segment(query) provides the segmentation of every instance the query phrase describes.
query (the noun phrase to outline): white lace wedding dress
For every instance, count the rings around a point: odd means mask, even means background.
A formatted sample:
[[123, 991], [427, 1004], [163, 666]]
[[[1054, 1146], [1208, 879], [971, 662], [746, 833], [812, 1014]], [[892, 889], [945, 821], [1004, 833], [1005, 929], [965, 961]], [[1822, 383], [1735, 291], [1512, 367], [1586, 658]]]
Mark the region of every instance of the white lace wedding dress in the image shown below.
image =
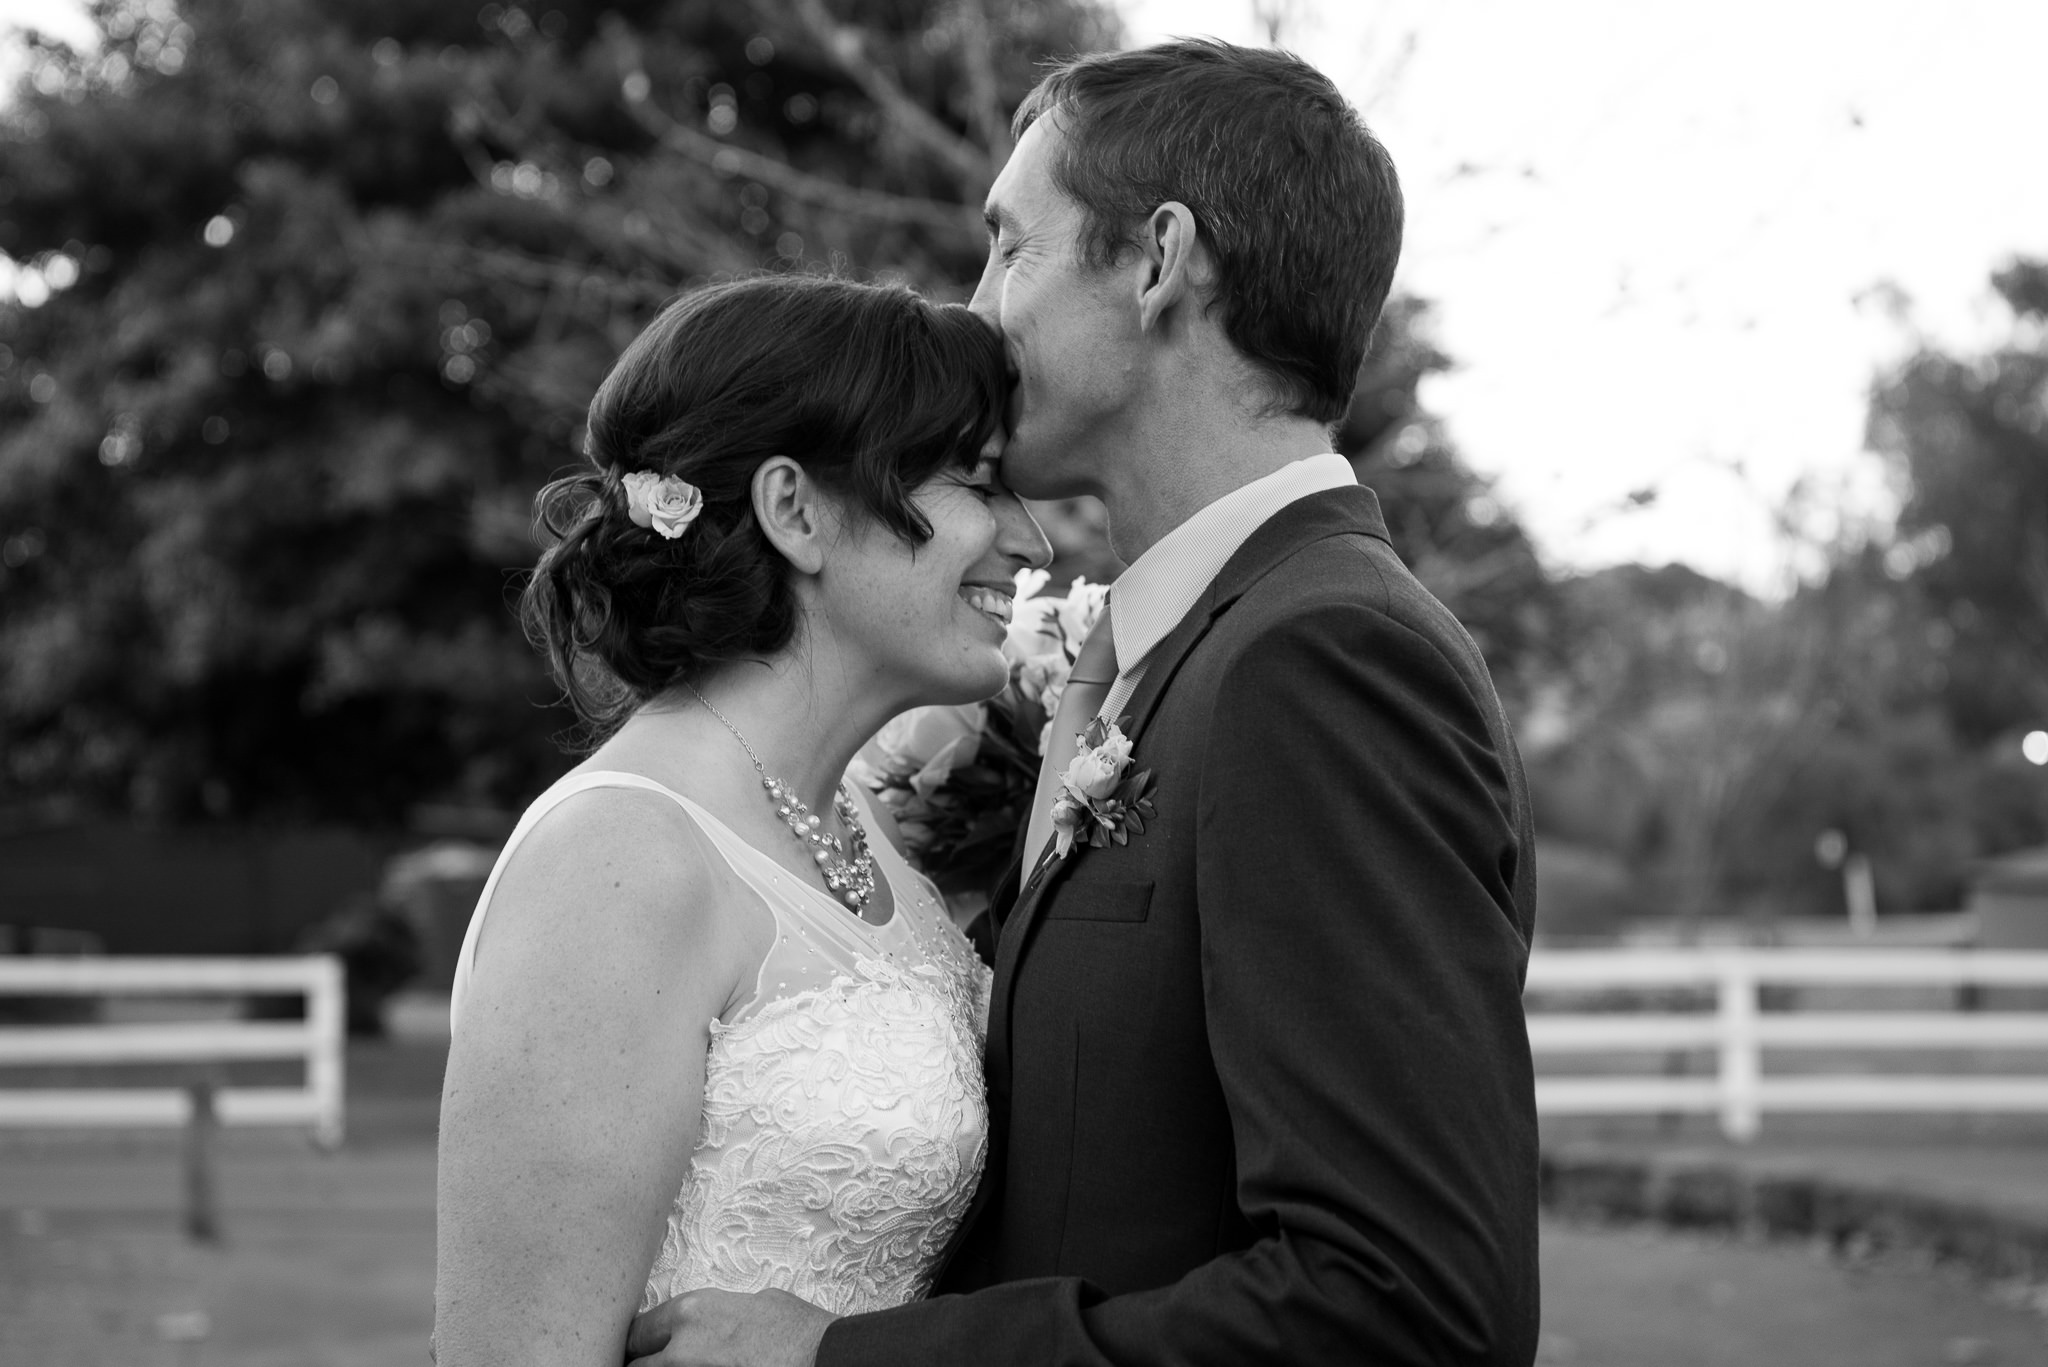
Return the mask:
[[942, 898], [883, 839], [875, 842], [876, 871], [894, 893], [894, 914], [881, 926], [864, 921], [741, 839], [698, 804], [643, 776], [594, 771], [563, 780], [529, 807], [501, 854], [472, 919], [457, 965], [452, 1011], [457, 1030], [479, 928], [504, 865], [534, 823], [561, 801], [594, 787], [632, 787], [663, 793], [684, 808], [773, 915], [777, 934], [749, 1000], [712, 1025], [698, 1143], [643, 1293], [643, 1310], [692, 1287], [789, 1291], [840, 1315], [884, 1308], [926, 1295], [941, 1252], [968, 1208], [983, 1163], [987, 1121], [981, 1068], [990, 976], [946, 914]]

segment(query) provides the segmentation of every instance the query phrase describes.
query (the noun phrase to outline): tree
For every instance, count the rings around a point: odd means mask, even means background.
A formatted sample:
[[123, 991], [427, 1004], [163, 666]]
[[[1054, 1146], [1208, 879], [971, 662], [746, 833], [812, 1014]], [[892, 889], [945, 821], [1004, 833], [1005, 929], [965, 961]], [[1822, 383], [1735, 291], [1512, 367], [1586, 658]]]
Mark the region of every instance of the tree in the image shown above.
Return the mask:
[[1922, 593], [1952, 631], [1943, 696], [1949, 718], [1961, 736], [1983, 742], [2011, 729], [2048, 726], [2048, 262], [2019, 260], [1993, 276], [1992, 284], [2013, 315], [2011, 339], [1981, 356], [1959, 358], [1925, 347], [1874, 386], [1869, 427], [1870, 445], [1888, 458], [1905, 491], [1898, 537], [1886, 561], [1887, 570]]
[[64, 793], [154, 816], [324, 817], [387, 824], [420, 801], [515, 803], [562, 764], [549, 740], [566, 722], [505, 607], [511, 571], [530, 562], [529, 503], [534, 489], [577, 457], [579, 413], [612, 358], [666, 297], [695, 281], [747, 270], [845, 265], [947, 291], [978, 274], [980, 196], [1007, 147], [1006, 119], [1043, 57], [1109, 43], [1113, 22], [1092, 0], [723, 0], [453, 8], [412, 0], [97, 0], [93, 51], [33, 39], [28, 74], [0, 129], [0, 247], [21, 270], [0, 322], [0, 802]]
[[1826, 572], [1778, 602], [1763, 601], [1683, 567], [1619, 567], [1562, 583], [1570, 667], [1549, 681], [1563, 739], [1532, 759], [1531, 778], [1547, 848], [1561, 842], [1618, 857], [1634, 879], [1636, 915], [1671, 917], [1688, 933], [1706, 918], [1743, 915], [1763, 930], [1784, 915], [1842, 916], [1840, 878], [1815, 861], [1816, 837], [1833, 828], [1874, 861], [1880, 906], [1887, 911], [1952, 909], [1959, 904], [1972, 860], [2048, 836], [2048, 785], [2016, 783], [2017, 753], [2006, 764], [1956, 735], [1941, 705], [1953, 632], [1944, 618], [1890, 572], [1886, 546], [1835, 547]]
[[1444, 602], [1473, 635], [1511, 706], [1522, 703], [1530, 676], [1543, 664], [1558, 601], [1525, 530], [1492, 491], [1492, 485], [1465, 465], [1438, 419], [1424, 408], [1418, 393], [1423, 378], [1452, 364], [1430, 339], [1428, 303], [1401, 295], [1389, 302], [1345, 417], [1336, 430], [1336, 449], [1351, 459], [1362, 482], [1378, 493], [1395, 548], [1422, 583]]
[[[1873, 386], [1870, 443], [1892, 463], [1907, 497], [1897, 526], [1868, 537], [1852, 530], [1830, 544], [1802, 541], [1798, 561], [1824, 567], [1781, 601], [1763, 601], [1681, 567], [1625, 566], [1564, 581], [1540, 692], [1553, 741], [1532, 754], [1531, 779], [1547, 849], [1563, 843], [1619, 860], [1632, 880], [1635, 915], [1671, 917], [1687, 932], [1708, 916], [1747, 915], [1763, 927], [1783, 914], [1842, 915], [1840, 879], [1815, 861], [1815, 837], [1833, 828], [1873, 861], [1882, 910], [1937, 910], [1959, 905], [1973, 860], [2048, 838], [2048, 784], [2021, 762], [2010, 732], [2048, 721], [2048, 290], [2048, 267], [2022, 261], [1993, 280], [2015, 316], [2012, 340], [1983, 357], [1955, 358], [1925, 348]], [[1811, 520], [1795, 500], [1780, 512], [1780, 534], [1798, 539]], [[1606, 908], [1629, 900], [1603, 888]]]

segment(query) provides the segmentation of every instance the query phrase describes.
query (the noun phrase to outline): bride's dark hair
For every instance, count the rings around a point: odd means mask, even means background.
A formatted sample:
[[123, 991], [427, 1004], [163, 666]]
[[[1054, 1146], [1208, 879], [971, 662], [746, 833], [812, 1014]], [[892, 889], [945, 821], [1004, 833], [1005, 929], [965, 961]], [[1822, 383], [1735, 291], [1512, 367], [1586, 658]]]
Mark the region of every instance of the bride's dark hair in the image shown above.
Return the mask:
[[[522, 593], [521, 618], [594, 744], [643, 703], [717, 662], [768, 656], [790, 642], [798, 616], [785, 565], [754, 518], [751, 477], [767, 458], [784, 454], [853, 509], [915, 546], [929, 539], [932, 528], [911, 500], [913, 490], [943, 469], [971, 469], [1001, 421], [1008, 387], [1002, 346], [992, 329], [961, 306], [935, 304], [906, 289], [815, 276], [765, 276], [702, 288], [671, 303], [624, 351], [589, 405], [588, 469], [550, 483], [536, 497], [537, 531], [546, 546]], [[701, 490], [703, 510], [681, 537], [671, 540], [630, 520], [621, 479], [637, 470], [677, 476]]]

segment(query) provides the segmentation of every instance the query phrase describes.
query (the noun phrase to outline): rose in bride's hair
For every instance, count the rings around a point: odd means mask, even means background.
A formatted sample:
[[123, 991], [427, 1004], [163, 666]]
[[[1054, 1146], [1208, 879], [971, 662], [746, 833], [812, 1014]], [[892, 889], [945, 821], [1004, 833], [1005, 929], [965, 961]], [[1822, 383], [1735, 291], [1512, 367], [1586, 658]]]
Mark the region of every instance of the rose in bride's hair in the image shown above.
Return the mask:
[[[905, 288], [782, 274], [701, 288], [670, 305], [629, 345], [590, 403], [584, 470], [549, 484], [537, 498], [537, 529], [545, 548], [522, 594], [522, 620], [584, 725], [583, 739], [595, 743], [638, 707], [720, 662], [769, 657], [791, 645], [800, 622], [788, 566], [761, 530], [752, 503], [752, 475], [770, 457], [788, 456], [850, 511], [916, 547], [931, 538], [931, 527], [911, 497], [918, 487], [944, 470], [971, 470], [1001, 423], [1009, 389], [1001, 341], [963, 306], [933, 304]], [[657, 508], [646, 495], [667, 490]]]
[[648, 527], [664, 538], [673, 540], [683, 535], [702, 509], [702, 494], [696, 487], [673, 476], [660, 476], [651, 471], [637, 471], [624, 476], [622, 482], [626, 490], [629, 516], [636, 525]]

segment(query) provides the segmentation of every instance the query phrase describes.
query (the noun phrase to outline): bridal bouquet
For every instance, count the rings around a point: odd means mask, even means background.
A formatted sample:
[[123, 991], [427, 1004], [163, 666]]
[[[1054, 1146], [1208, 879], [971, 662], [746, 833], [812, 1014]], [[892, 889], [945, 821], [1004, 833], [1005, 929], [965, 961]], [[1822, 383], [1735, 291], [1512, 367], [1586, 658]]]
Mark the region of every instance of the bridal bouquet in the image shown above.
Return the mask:
[[1076, 578], [1064, 597], [1033, 597], [1050, 578], [1043, 570], [1018, 572], [1013, 615], [1004, 649], [1010, 663], [1010, 680], [1002, 692], [986, 703], [914, 709], [888, 722], [856, 760], [854, 774], [891, 810], [912, 860], [947, 893], [977, 892], [993, 881], [1009, 858], [1035, 792], [1046, 737], [1081, 644], [1104, 608], [1108, 588]]

